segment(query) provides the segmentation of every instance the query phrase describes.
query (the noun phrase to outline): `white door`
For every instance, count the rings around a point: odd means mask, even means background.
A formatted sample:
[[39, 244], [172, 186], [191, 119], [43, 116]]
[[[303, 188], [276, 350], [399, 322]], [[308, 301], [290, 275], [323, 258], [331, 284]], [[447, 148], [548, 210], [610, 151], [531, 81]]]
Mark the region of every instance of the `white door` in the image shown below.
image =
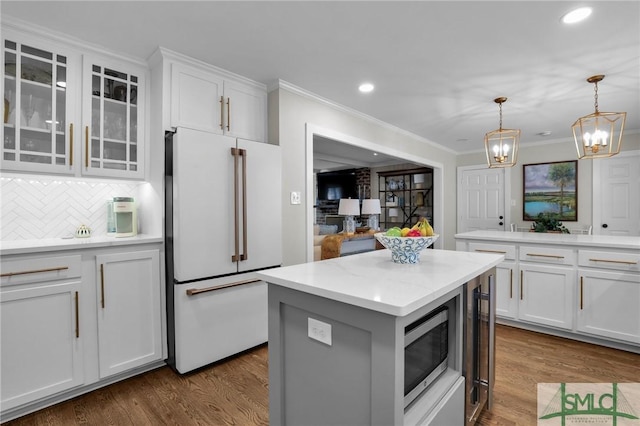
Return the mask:
[[98, 284], [98, 333], [100, 376], [103, 378], [162, 359], [162, 343], [159, 250], [144, 251], [102, 255], [96, 256]]
[[640, 152], [624, 153], [610, 158], [594, 160], [593, 173], [593, 230], [594, 234], [607, 235], [617, 235], [640, 236]]
[[498, 230], [503, 231], [509, 227], [505, 213], [505, 173], [504, 169], [490, 169], [484, 168], [458, 169], [458, 232], [464, 232], [476, 230]]
[[[281, 207], [281, 152], [279, 146], [259, 142], [255, 142], [237, 139], [238, 149], [242, 149], [246, 162], [246, 169], [242, 172], [242, 167], [238, 167], [239, 191], [240, 201], [239, 222], [240, 252], [244, 255], [239, 259], [238, 271], [242, 272], [272, 266], [278, 266], [282, 264]], [[246, 214], [246, 228], [243, 222]], [[243, 185], [243, 178], [246, 173], [246, 179]], [[247, 197], [242, 196], [244, 190]], [[246, 199], [246, 205], [242, 204]], [[246, 236], [246, 248], [244, 245]]]
[[231, 149], [236, 147], [236, 139], [228, 137], [180, 127], [173, 138], [173, 229], [175, 280], [182, 281], [217, 276], [237, 272], [237, 262], [231, 259], [235, 252], [235, 244], [233, 165]]

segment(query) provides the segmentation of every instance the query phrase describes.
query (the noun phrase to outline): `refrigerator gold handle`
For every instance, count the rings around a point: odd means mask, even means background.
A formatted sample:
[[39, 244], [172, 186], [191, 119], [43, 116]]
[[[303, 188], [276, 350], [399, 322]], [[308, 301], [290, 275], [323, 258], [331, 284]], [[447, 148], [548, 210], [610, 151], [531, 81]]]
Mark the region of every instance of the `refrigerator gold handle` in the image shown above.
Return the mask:
[[223, 124], [224, 118], [224, 100], [223, 96], [220, 96], [220, 127], [222, 131], [224, 128]]
[[232, 256], [232, 261], [236, 262], [240, 259], [239, 250], [239, 236], [238, 217], [239, 207], [238, 184], [237, 174], [238, 166], [238, 149], [234, 148], [231, 148], [231, 154], [234, 158], [233, 177], [234, 208], [234, 244], [235, 250]]
[[247, 221], [247, 168], [247, 153], [246, 149], [239, 149], [239, 153], [242, 158], [242, 197], [243, 209], [242, 213], [243, 239], [243, 252], [239, 260], [248, 260], [248, 236]]
[[73, 127], [74, 127], [72, 122], [69, 126], [69, 165], [73, 167]]

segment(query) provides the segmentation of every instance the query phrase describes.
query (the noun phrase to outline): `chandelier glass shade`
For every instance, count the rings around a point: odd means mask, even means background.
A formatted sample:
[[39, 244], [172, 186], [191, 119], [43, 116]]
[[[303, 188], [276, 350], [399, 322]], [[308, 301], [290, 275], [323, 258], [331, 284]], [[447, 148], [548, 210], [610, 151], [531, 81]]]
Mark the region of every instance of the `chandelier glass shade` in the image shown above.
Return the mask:
[[622, 139], [626, 117], [626, 112], [600, 112], [598, 108], [598, 82], [604, 78], [604, 75], [597, 75], [588, 78], [587, 82], [594, 84], [595, 112], [578, 119], [572, 126], [578, 157], [578, 159], [592, 159], [597, 158], [610, 157], [619, 153], [622, 145]]
[[500, 122], [499, 129], [491, 131], [485, 134], [484, 142], [488, 166], [490, 168], [511, 167], [516, 164], [519, 145], [520, 133], [520, 129], [502, 129], [502, 103], [506, 102], [507, 97], [500, 97], [493, 100], [499, 104], [500, 116]]

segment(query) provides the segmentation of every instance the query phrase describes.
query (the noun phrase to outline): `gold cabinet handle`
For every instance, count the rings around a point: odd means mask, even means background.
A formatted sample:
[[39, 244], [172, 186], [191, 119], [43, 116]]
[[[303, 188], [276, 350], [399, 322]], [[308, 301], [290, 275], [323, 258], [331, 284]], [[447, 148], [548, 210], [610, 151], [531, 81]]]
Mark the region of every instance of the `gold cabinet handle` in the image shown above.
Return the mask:
[[85, 128], [85, 168], [87, 168], [88, 170], [89, 164], [89, 128], [87, 125]]
[[223, 289], [249, 284], [262, 281], [258, 279], [253, 279], [232, 283], [214, 286], [201, 289], [187, 289], [185, 293], [189, 296], [192, 296], [203, 293], [210, 292]]
[[514, 298], [513, 297], [513, 269], [510, 269], [510, 299]]
[[580, 279], [580, 310], [583, 310], [583, 276], [581, 276]]
[[79, 293], [77, 290], [75, 293], [75, 321], [76, 325], [75, 332], [76, 338], [80, 338], [79, 318]]
[[494, 253], [505, 254], [508, 252], [504, 251], [496, 250], [482, 249], [475, 249], [476, 252], [490, 253]]
[[224, 100], [223, 96], [220, 96], [220, 127], [222, 131], [224, 128], [223, 124], [224, 118]]
[[100, 267], [101, 290], [101, 306], [104, 310], [105, 306], [105, 299], [104, 280], [104, 264], [101, 264]]
[[520, 300], [523, 300], [523, 271], [520, 271]]
[[637, 265], [638, 261], [615, 260], [606, 259], [590, 258], [589, 261], [596, 262], [616, 263], [616, 264]]
[[72, 122], [69, 126], [69, 132], [70, 136], [69, 141], [70, 141], [69, 152], [70, 166], [73, 166], [73, 124]]
[[525, 254], [528, 256], [537, 257], [554, 258], [559, 259], [564, 259], [564, 256], [554, 255], [541, 254], [533, 253], [529, 253]]
[[226, 101], [227, 109], [227, 131], [230, 131], [230, 98], [227, 98], [227, 103]]
[[24, 271], [12, 272], [8, 272], [0, 274], [0, 277], [9, 277], [17, 275], [33, 274], [38, 273], [49, 272], [56, 271], [67, 270], [70, 268], [65, 266], [66, 267], [57, 267], [42, 269]]

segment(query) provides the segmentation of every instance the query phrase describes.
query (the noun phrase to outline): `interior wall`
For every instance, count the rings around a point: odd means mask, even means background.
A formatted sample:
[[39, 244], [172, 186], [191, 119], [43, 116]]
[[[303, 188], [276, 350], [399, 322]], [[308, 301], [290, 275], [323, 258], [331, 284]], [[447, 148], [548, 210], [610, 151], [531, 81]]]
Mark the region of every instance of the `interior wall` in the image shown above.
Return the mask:
[[[520, 145], [517, 164], [511, 170], [511, 192], [507, 200], [507, 205], [511, 204], [510, 209], [511, 222], [521, 227], [530, 227], [531, 221], [523, 222], [523, 165], [530, 164], [576, 160], [577, 154], [574, 140], [561, 141]], [[566, 223], [568, 228], [576, 229], [585, 228], [592, 225], [593, 219], [593, 161], [599, 160], [579, 160], [578, 165], [578, 221]], [[457, 160], [457, 166], [486, 165], [486, 156], [484, 151], [458, 155]], [[635, 150], [640, 150], [640, 134], [624, 135], [623, 140], [622, 151]]]
[[[314, 202], [307, 197], [314, 197], [312, 189], [307, 193], [307, 187], [312, 188], [312, 171], [307, 176], [306, 151], [306, 129], [308, 124], [326, 128], [364, 140], [388, 147], [407, 154], [429, 159], [442, 166], [443, 211], [447, 217], [443, 218], [442, 228], [435, 231], [441, 234], [441, 248], [455, 250], [455, 217], [449, 213], [456, 210], [456, 159], [453, 153], [436, 147], [399, 129], [360, 115], [350, 113], [346, 110], [281, 87], [269, 93], [269, 97], [277, 97], [279, 112], [277, 140], [269, 141], [280, 145], [283, 157], [282, 179], [283, 185], [283, 242], [283, 264], [289, 265], [307, 262], [307, 239], [312, 237], [306, 235], [307, 219], [305, 207], [308, 202]], [[292, 191], [300, 191], [302, 195], [302, 203], [298, 205], [290, 205], [288, 195]]]

